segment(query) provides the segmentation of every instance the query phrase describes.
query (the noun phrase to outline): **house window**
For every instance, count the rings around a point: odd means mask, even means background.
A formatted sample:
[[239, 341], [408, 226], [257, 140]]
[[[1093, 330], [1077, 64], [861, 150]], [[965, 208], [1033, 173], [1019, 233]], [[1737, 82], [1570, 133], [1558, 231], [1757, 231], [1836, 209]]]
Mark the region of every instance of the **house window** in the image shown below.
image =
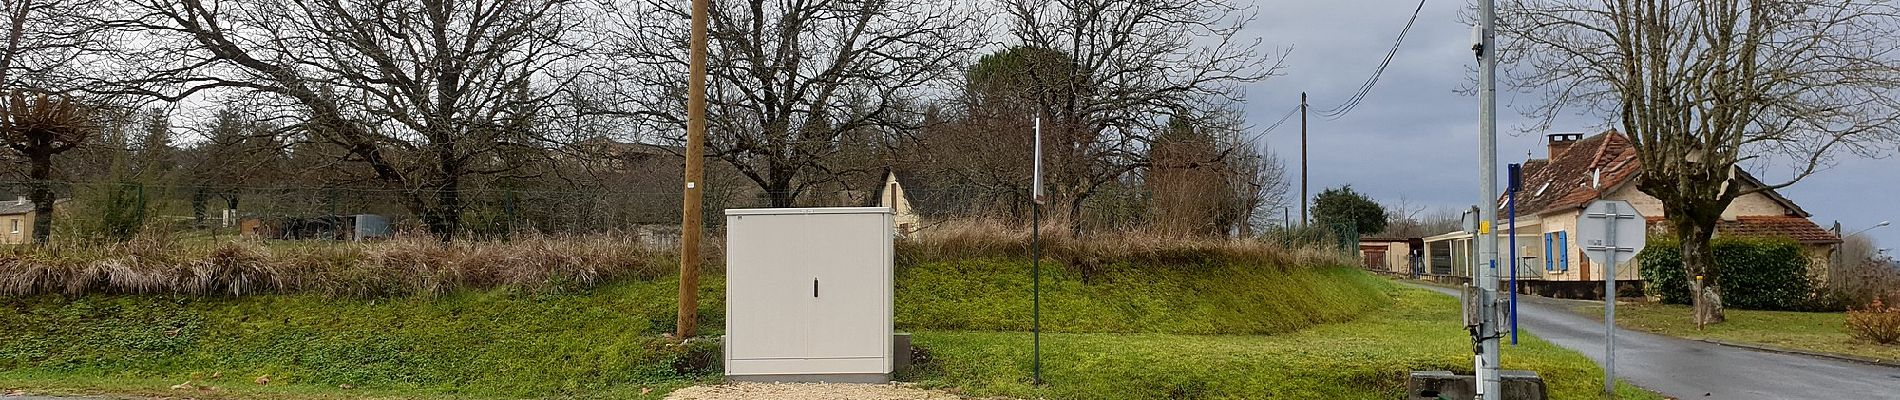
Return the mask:
[[1567, 272], [1569, 268], [1567, 231], [1544, 233], [1544, 259], [1546, 263], [1546, 271], [1557, 272]]
[[11, 233], [17, 234], [21, 232], [20, 229], [20, 220], [16, 218], [10, 220], [11, 224]]

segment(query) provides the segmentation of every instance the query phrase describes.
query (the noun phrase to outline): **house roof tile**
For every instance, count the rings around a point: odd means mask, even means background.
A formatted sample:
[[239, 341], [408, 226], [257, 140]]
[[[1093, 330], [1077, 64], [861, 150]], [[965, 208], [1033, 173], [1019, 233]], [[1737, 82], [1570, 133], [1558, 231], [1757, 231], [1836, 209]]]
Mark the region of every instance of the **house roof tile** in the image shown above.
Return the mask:
[[[1799, 216], [1740, 216], [1732, 220], [1718, 220], [1717, 231], [1720, 235], [1739, 237], [1785, 237], [1803, 244], [1834, 244], [1842, 241], [1838, 235], [1815, 224], [1809, 219]], [[1657, 216], [1645, 217], [1653, 229], [1663, 229], [1667, 227], [1665, 218]]]
[[[1635, 151], [1624, 136], [1614, 131], [1588, 137], [1571, 144], [1562, 152], [1550, 155], [1549, 160], [1533, 160], [1526, 163], [1523, 192], [1519, 194], [1518, 211], [1524, 213], [1537, 214], [1581, 207], [1602, 196], [1604, 189], [1613, 188], [1635, 175], [1641, 169]], [[1600, 182], [1592, 182], [1600, 171]]]

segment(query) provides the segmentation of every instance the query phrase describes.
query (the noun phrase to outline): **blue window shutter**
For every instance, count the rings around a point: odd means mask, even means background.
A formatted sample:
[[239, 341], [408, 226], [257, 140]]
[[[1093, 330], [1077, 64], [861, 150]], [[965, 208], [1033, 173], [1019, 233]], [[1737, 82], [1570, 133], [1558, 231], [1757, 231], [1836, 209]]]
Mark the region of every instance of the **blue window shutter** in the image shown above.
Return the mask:
[[1568, 271], [1570, 265], [1568, 255], [1569, 255], [1568, 248], [1567, 231], [1558, 231], [1558, 237], [1560, 252], [1560, 267], [1562, 271]]
[[1543, 255], [1545, 266], [1547, 271], [1554, 271], [1555, 267], [1554, 260], [1550, 257], [1554, 254], [1551, 247], [1555, 238], [1549, 233], [1545, 233], [1543, 236]]

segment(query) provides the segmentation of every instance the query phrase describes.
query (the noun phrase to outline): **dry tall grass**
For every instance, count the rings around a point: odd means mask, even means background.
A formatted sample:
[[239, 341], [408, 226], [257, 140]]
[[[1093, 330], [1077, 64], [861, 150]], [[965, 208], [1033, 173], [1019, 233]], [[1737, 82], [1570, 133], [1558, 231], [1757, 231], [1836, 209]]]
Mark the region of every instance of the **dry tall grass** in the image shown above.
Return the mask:
[[[1060, 222], [1049, 222], [1042, 227], [1042, 251], [1046, 258], [1062, 261], [1071, 268], [1081, 268], [1085, 274], [1091, 268], [1118, 263], [1165, 265], [1190, 265], [1209, 262], [1234, 262], [1277, 267], [1346, 266], [1358, 263], [1351, 254], [1325, 246], [1289, 247], [1266, 241], [1242, 238], [1220, 238], [1171, 235], [1150, 231], [1135, 230], [1089, 233], [1079, 239], [1067, 231]], [[933, 225], [916, 233], [913, 238], [899, 242], [898, 255], [910, 262], [975, 257], [1028, 257], [1031, 230], [992, 219], [947, 221]]]
[[157, 234], [115, 244], [56, 244], [41, 248], [21, 246], [0, 255], [0, 295], [117, 293], [128, 294], [175, 294], [209, 296], [301, 292], [341, 296], [372, 296], [445, 293], [454, 289], [508, 287], [540, 292], [582, 289], [617, 277], [654, 279], [671, 272], [676, 264], [672, 252], [649, 250], [633, 237], [621, 235], [554, 236], [525, 236], [506, 241], [457, 241], [447, 244], [425, 237], [402, 237], [385, 241], [358, 243], [318, 242], [266, 242], [254, 239], [179, 241]]
[[[264, 241], [252, 238], [178, 239], [162, 234], [144, 234], [128, 242], [105, 244], [54, 244], [46, 247], [18, 246], [0, 253], [0, 296], [21, 296], [43, 294], [83, 295], [92, 293], [227, 296], [279, 293], [306, 293], [358, 297], [440, 294], [461, 289], [516, 288], [533, 292], [556, 292], [588, 288], [613, 279], [655, 279], [675, 272], [677, 251], [655, 248], [631, 235], [521, 236], [504, 241], [464, 239], [445, 244], [425, 236], [406, 236], [384, 241], [357, 243], [332, 242]], [[1091, 233], [1079, 240], [1055, 221], [1043, 229], [1044, 256], [1076, 270], [1086, 279], [1115, 264], [1172, 267], [1225, 263], [1242, 263], [1276, 268], [1351, 265], [1355, 262], [1349, 254], [1321, 247], [1288, 247], [1257, 240], [1173, 236], [1139, 231]], [[992, 220], [962, 220], [937, 224], [898, 244], [900, 263], [982, 257], [1025, 258], [1029, 250], [1029, 230]], [[714, 237], [704, 251], [709, 269], [719, 269], [722, 244]]]

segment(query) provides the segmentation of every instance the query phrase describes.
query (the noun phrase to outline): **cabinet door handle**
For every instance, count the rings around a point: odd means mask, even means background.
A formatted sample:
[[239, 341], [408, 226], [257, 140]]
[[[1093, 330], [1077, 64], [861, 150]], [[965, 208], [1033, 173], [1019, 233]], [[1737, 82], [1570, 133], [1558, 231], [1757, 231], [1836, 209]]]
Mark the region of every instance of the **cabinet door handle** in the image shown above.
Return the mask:
[[813, 297], [815, 298], [819, 297], [819, 284], [818, 279], [814, 278], [813, 283]]

